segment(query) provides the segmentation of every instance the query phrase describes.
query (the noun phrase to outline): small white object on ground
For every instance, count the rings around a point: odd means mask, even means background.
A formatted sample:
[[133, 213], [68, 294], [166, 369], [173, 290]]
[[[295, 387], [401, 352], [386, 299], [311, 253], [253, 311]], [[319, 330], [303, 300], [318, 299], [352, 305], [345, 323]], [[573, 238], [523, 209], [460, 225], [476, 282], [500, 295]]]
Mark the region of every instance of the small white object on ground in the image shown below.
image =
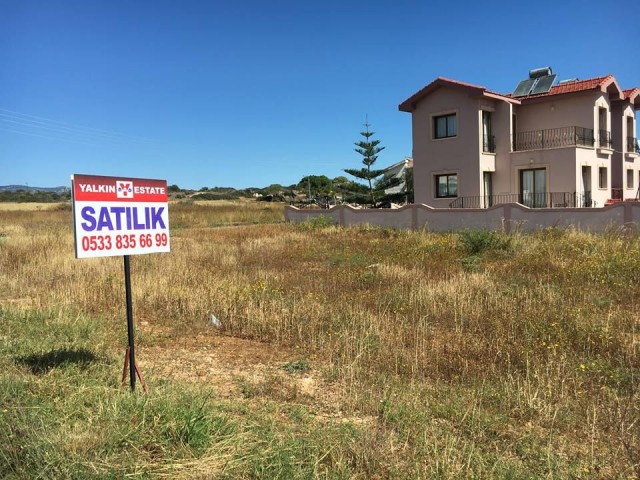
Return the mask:
[[217, 328], [221, 328], [222, 327], [222, 323], [221, 322], [215, 315], [211, 314], [210, 314], [208, 322], [209, 325]]

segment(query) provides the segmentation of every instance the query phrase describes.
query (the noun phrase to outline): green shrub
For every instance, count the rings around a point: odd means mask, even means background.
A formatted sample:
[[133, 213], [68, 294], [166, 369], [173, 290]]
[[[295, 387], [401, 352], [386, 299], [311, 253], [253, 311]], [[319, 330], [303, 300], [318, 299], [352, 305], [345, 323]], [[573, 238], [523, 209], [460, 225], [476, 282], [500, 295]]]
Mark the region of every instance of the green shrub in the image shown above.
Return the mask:
[[301, 359], [296, 361], [285, 363], [281, 368], [288, 373], [292, 373], [305, 372], [309, 371], [311, 368], [307, 360], [305, 359]]
[[303, 230], [313, 230], [322, 229], [335, 226], [337, 223], [332, 217], [324, 215], [319, 215], [319, 216], [306, 219], [305, 221], [297, 225]]
[[510, 251], [512, 244], [512, 238], [502, 233], [486, 230], [464, 230], [459, 232], [458, 237], [459, 244], [463, 251], [471, 255], [477, 255], [489, 251], [497, 251], [501, 252]]

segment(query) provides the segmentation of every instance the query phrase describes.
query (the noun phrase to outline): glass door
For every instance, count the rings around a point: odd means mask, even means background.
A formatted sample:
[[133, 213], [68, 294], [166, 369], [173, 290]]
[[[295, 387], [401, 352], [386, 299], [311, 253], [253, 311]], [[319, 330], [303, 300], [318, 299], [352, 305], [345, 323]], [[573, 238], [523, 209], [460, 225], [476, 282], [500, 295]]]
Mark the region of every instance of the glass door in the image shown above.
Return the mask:
[[591, 207], [592, 200], [591, 199], [591, 166], [582, 166], [582, 195], [583, 195], [581, 204], [578, 206], [584, 208]]
[[520, 170], [520, 203], [531, 208], [543, 208], [547, 207], [546, 176], [546, 169], [541, 169]]
[[495, 153], [495, 148], [492, 134], [491, 123], [491, 113], [487, 111], [482, 111], [483, 142], [483, 152], [488, 152]]
[[492, 176], [491, 172], [483, 172], [483, 188], [484, 190], [483, 207], [486, 208], [493, 206], [492, 180]]

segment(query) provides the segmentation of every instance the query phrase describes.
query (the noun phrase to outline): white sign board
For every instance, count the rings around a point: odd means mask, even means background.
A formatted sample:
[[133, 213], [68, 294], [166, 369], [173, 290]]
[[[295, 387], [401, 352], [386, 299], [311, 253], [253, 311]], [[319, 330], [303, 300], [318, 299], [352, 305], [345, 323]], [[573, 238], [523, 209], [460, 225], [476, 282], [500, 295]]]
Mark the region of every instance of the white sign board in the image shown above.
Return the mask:
[[76, 258], [86, 258], [154, 253], [170, 251], [170, 244], [167, 185], [165, 180], [160, 180], [82, 175], [75, 174], [72, 178], [74, 233]]

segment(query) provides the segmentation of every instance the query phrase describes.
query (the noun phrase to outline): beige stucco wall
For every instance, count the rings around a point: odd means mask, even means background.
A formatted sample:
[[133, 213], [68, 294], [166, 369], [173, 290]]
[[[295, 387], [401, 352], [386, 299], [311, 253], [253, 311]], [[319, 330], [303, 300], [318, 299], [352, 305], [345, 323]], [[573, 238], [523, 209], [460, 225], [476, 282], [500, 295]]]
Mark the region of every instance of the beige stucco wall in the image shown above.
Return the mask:
[[[634, 150], [628, 150], [627, 138], [632, 137], [637, 138], [636, 133], [636, 121], [635, 112], [631, 105], [627, 105], [622, 112], [623, 147], [624, 155], [622, 171], [622, 185], [625, 199], [631, 199], [636, 198], [638, 191], [638, 187], [640, 180], [640, 156], [636, 154]], [[633, 187], [629, 188], [627, 184], [627, 170], [633, 170]], [[632, 127], [630, 130], [627, 125], [628, 118], [632, 118]]]
[[396, 210], [357, 209], [347, 206], [332, 207], [328, 210], [303, 210], [288, 206], [284, 207], [286, 221], [295, 223], [320, 216], [330, 217], [337, 225], [352, 226], [365, 224], [402, 229], [424, 230], [438, 232], [454, 231], [462, 229], [480, 229], [517, 231], [531, 231], [549, 227], [568, 227], [597, 232], [603, 232], [609, 229], [627, 227], [637, 230], [640, 223], [640, 202], [625, 202], [602, 208], [566, 209], [562, 208], [538, 209], [531, 209], [517, 204], [501, 205], [486, 209], [437, 209], [424, 205], [409, 205]]
[[496, 146], [495, 163], [495, 172], [493, 175], [493, 191], [494, 195], [512, 193], [510, 166], [511, 162], [512, 115], [515, 107], [511, 104], [507, 102], [496, 102], [496, 108], [492, 119]]
[[591, 191], [591, 197], [596, 202], [595, 206], [603, 206], [610, 195], [610, 189], [599, 189], [599, 167], [607, 167], [608, 179], [608, 184], [610, 183], [611, 167], [610, 155], [599, 153], [595, 149], [583, 147], [567, 147], [558, 149], [515, 152], [511, 154], [511, 184], [512, 192], [519, 192], [520, 170], [543, 168], [547, 169], [547, 192], [585, 193], [582, 180], [582, 166], [590, 168], [590, 184], [586, 189]]
[[323, 209], [300, 209], [293, 207], [285, 206], [285, 220], [293, 223], [297, 223], [315, 219], [322, 216], [330, 218], [336, 224], [340, 224], [340, 210], [335, 207], [327, 210]]
[[[454, 173], [458, 174], [458, 195], [480, 195], [481, 176], [479, 168], [480, 142], [479, 100], [470, 96], [468, 89], [453, 87], [441, 87], [417, 104], [412, 114], [412, 125], [414, 168], [414, 189], [415, 201], [439, 207], [446, 207], [455, 199], [449, 198], [441, 199], [435, 198], [435, 175], [439, 174]], [[454, 112], [457, 116], [457, 136], [451, 138], [433, 139], [433, 117]]]
[[516, 106], [517, 130], [522, 132], [571, 126], [579, 126], [593, 129], [597, 121], [597, 113], [596, 102], [604, 97], [599, 93], [590, 92], [582, 95], [556, 97], [558, 96], [553, 96], [539, 103], [532, 103]]
[[[585, 193], [582, 176], [582, 167], [588, 167], [590, 171], [590, 180], [586, 190], [590, 190], [592, 198], [598, 206], [603, 206], [610, 195], [610, 191], [599, 188], [598, 179], [599, 167], [607, 168], [608, 185], [612, 176], [611, 165], [612, 150], [594, 147], [575, 146], [553, 149], [518, 152], [511, 153], [510, 183], [509, 187], [514, 194], [520, 190], [520, 170], [534, 168], [545, 168], [547, 172], [547, 192], [568, 192]], [[612, 123], [611, 105], [607, 94], [590, 92], [586, 94], [559, 98], [552, 98], [540, 103], [522, 105], [514, 107], [517, 112], [517, 128], [519, 132], [574, 126], [580, 126], [593, 129], [597, 140], [599, 126], [599, 107], [607, 108], [608, 113], [605, 128], [610, 130]]]
[[[635, 116], [635, 112], [631, 105], [628, 103], [622, 111], [622, 133], [624, 141], [623, 148], [623, 152], [629, 152], [627, 148], [626, 141], [627, 137], [636, 137], [635, 133], [636, 131]], [[633, 127], [629, 131], [627, 124], [627, 119], [628, 117], [632, 118]]]
[[343, 208], [343, 219], [344, 225], [352, 226], [366, 224], [376, 225], [399, 229], [411, 229], [413, 225], [412, 209], [406, 206], [399, 209], [361, 209]]
[[498, 206], [485, 209], [453, 209], [443, 210], [423, 208], [417, 208], [417, 229], [422, 230], [438, 232], [442, 232], [453, 231], [463, 229], [479, 229], [502, 230], [503, 206]]
[[[529, 209], [519, 206], [514, 206], [511, 211], [511, 225], [521, 231], [532, 231], [547, 227], [570, 227], [582, 230], [598, 232], [603, 232], [610, 228], [620, 227], [624, 226], [624, 205], [618, 205], [611, 207], [592, 209]], [[636, 222], [640, 219], [636, 216]]]
[[510, 167], [512, 193], [519, 192], [520, 184], [520, 170], [544, 168], [547, 170], [547, 192], [574, 192], [578, 191], [576, 172], [576, 158], [577, 152], [581, 148], [571, 147], [546, 150], [540, 150], [520, 152], [513, 152], [511, 155], [511, 169]]
[[[636, 197], [640, 180], [640, 156], [631, 151], [628, 151], [627, 137], [637, 137], [637, 123], [635, 111], [630, 104], [622, 102], [614, 102], [612, 109], [612, 131], [614, 151], [612, 158], [612, 175], [611, 188], [622, 189], [623, 193], [623, 198], [628, 199]], [[634, 188], [627, 188], [627, 169], [633, 170], [634, 182]], [[628, 130], [627, 121], [628, 116], [633, 118], [633, 126], [632, 130]]]
[[[594, 207], [602, 207], [611, 196], [610, 190], [611, 176], [611, 156], [607, 153], [597, 150], [582, 148], [576, 148], [575, 175], [576, 181], [576, 192], [583, 193], [582, 176], [582, 170], [584, 166], [590, 168], [591, 176], [591, 182], [590, 187], [592, 200], [595, 202]], [[607, 188], [600, 189], [599, 184], [599, 167], [603, 167], [607, 169]]]
[[[636, 132], [637, 126], [636, 115], [634, 109], [629, 103], [623, 102], [614, 102], [611, 109], [611, 133], [613, 141], [613, 152], [611, 160], [611, 188], [622, 189], [624, 198], [635, 198], [638, 191], [638, 183], [640, 183], [640, 157], [632, 152], [628, 152], [627, 141], [627, 137], [638, 137]], [[627, 188], [627, 169], [633, 170], [634, 182], [634, 188]], [[633, 128], [630, 132], [627, 126], [627, 117], [633, 117]]]
[[[556, 96], [523, 105], [515, 105], [503, 100], [479, 96], [464, 88], [444, 86], [437, 89], [419, 102], [412, 113], [415, 201], [439, 208], [447, 208], [456, 198], [435, 198], [435, 175], [451, 173], [458, 175], [458, 196], [470, 197], [484, 195], [483, 172], [492, 172], [493, 194], [517, 194], [520, 190], [520, 169], [543, 168], [547, 170], [547, 192], [569, 192], [584, 193], [582, 167], [590, 169], [590, 193], [597, 206], [603, 206], [611, 196], [611, 188], [623, 188], [624, 199], [636, 198], [640, 181], [640, 156], [626, 153], [626, 137], [635, 135], [635, 119], [633, 132], [627, 132], [626, 116], [636, 116], [631, 105], [611, 101], [607, 93], [591, 91], [573, 95]], [[522, 152], [511, 152], [512, 137], [512, 116], [515, 112], [517, 119], [517, 132], [576, 126], [593, 129], [596, 143], [593, 148], [577, 146]], [[455, 138], [433, 139], [433, 117], [453, 112], [457, 114], [458, 134]], [[496, 150], [494, 154], [482, 153], [482, 110], [492, 111], [492, 133], [495, 138]], [[600, 147], [597, 142], [600, 128], [610, 131], [614, 142], [613, 149]], [[599, 167], [607, 168], [607, 189], [599, 189]], [[606, 125], [599, 125], [599, 107], [607, 109]], [[626, 188], [627, 169], [633, 169], [633, 188]]]
[[614, 102], [612, 106], [611, 119], [611, 129], [614, 152], [612, 154], [611, 180], [610, 179], [611, 188], [623, 188], [623, 159], [624, 155], [623, 150], [624, 146], [623, 137], [623, 126], [625, 105], [620, 102]]

